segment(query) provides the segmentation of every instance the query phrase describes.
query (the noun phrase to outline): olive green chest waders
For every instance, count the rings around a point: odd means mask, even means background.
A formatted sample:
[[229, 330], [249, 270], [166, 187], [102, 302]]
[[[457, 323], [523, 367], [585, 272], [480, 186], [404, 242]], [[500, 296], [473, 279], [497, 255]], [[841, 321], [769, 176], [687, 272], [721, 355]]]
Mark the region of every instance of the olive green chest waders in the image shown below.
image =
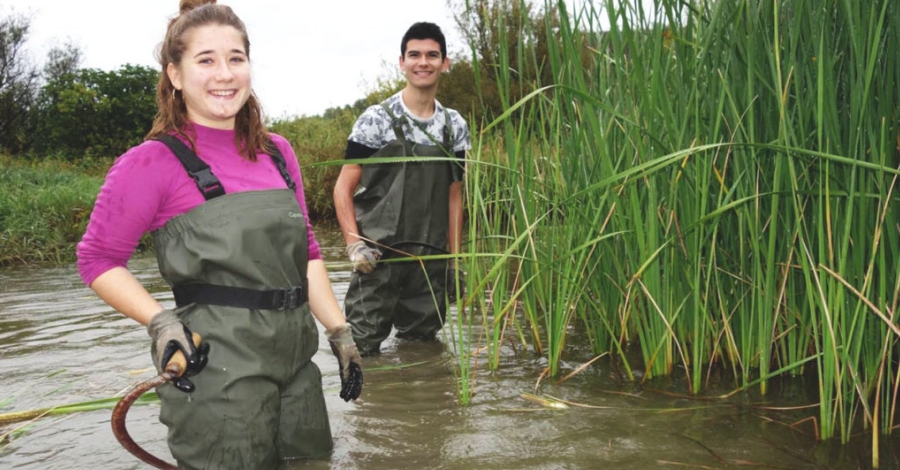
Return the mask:
[[[162, 404], [160, 419], [168, 428], [168, 446], [182, 469], [275, 469], [284, 458], [306, 458], [327, 455], [333, 448], [319, 368], [310, 360], [318, 348], [318, 332], [307, 302], [307, 223], [292, 189], [244, 192], [226, 195], [206, 165], [179, 141], [161, 139], [170, 146], [197, 182], [208, 201], [189, 212], [172, 219], [152, 235], [162, 277], [172, 286], [180, 319], [210, 344], [209, 363], [202, 372], [191, 378], [197, 389], [189, 395], [168, 384], [157, 388]], [[281, 154], [272, 156], [290, 188], [294, 184], [285, 170]]]
[[[435, 255], [443, 252], [448, 243], [449, 207], [449, 188], [453, 180], [450, 160], [418, 161], [363, 165], [359, 188], [353, 198], [359, 232], [364, 238], [376, 241], [386, 257], [398, 255], [383, 247], [392, 247], [403, 252], [418, 255]], [[352, 273], [344, 305], [345, 314], [352, 328], [355, 341], [361, 354], [366, 355], [378, 353], [382, 342], [388, 337], [393, 326], [398, 330], [397, 338], [433, 340], [443, 324], [446, 310], [445, 288], [446, 260], [430, 260], [422, 265], [415, 261], [400, 263], [378, 263], [375, 270], [368, 274]], [[392, 125], [396, 138], [370, 157], [453, 157], [450, 115], [445, 111], [446, 122], [441, 145], [424, 145], [406, 140], [402, 128], [405, 120], [396, 118], [386, 106], [382, 105], [392, 119]]]

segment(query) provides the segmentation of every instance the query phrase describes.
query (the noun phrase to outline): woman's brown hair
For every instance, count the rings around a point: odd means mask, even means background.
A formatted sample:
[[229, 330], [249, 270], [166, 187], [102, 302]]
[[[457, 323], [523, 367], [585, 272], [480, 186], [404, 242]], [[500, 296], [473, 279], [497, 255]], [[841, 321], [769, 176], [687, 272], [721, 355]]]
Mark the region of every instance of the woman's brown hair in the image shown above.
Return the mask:
[[[157, 98], [158, 110], [152, 128], [146, 138], [151, 139], [163, 134], [174, 133], [182, 135], [190, 141], [192, 147], [196, 150], [192, 136], [185, 132], [188, 127], [187, 109], [180, 92], [176, 91], [166, 72], [169, 63], [179, 66], [187, 47], [186, 40], [187, 33], [194, 28], [210, 25], [231, 26], [240, 32], [248, 59], [250, 52], [250, 45], [245, 25], [229, 6], [215, 4], [217, 0], [180, 0], [180, 14], [170, 20], [164, 41], [158, 46], [157, 59], [161, 67], [157, 89]], [[236, 143], [242, 155], [249, 160], [255, 161], [257, 153], [262, 152], [271, 154], [274, 150], [263, 120], [262, 107], [252, 89], [248, 100], [235, 116], [235, 135]]]

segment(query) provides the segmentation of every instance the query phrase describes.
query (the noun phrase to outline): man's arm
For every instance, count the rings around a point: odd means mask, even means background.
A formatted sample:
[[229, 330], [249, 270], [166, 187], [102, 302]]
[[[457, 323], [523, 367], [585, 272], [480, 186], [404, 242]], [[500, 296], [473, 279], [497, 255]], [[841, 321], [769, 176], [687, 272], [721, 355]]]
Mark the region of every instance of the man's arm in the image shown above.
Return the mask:
[[449, 209], [448, 242], [448, 251], [452, 254], [459, 253], [461, 249], [463, 218], [462, 195], [462, 181], [452, 182], [449, 188]]
[[361, 165], [355, 164], [345, 164], [342, 168], [334, 188], [333, 193], [336, 215], [346, 244], [349, 245], [359, 240], [359, 230], [356, 221], [356, 216], [353, 201], [353, 196], [361, 177], [362, 171]]

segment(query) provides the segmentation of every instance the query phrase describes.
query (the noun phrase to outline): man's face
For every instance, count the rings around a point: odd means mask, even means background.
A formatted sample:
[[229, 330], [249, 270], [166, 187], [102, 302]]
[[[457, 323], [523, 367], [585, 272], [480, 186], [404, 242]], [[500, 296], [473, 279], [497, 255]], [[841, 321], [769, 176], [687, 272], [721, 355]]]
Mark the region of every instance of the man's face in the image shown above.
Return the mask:
[[405, 55], [400, 58], [400, 67], [410, 85], [419, 88], [432, 88], [437, 86], [441, 74], [448, 69], [450, 63], [448, 58], [442, 57], [439, 43], [431, 39], [414, 39], [408, 41]]

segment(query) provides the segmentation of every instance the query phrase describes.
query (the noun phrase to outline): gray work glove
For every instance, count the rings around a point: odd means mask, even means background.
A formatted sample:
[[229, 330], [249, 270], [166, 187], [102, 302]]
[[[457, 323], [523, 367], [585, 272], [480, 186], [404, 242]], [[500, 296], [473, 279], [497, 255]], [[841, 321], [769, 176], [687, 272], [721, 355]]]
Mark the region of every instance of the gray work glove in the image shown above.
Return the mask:
[[358, 398], [361, 392], [363, 384], [363, 372], [360, 364], [361, 360], [349, 326], [345, 324], [326, 330], [325, 333], [334, 354], [338, 360], [342, 387], [339, 396], [346, 401], [354, 400]]
[[352, 263], [354, 271], [366, 274], [373, 272], [377, 262], [380, 258], [382, 254], [378, 249], [369, 247], [364, 241], [360, 240], [347, 246], [347, 252]]
[[194, 384], [187, 378], [200, 372], [206, 365], [208, 361], [209, 344], [201, 341], [198, 335], [193, 334], [179, 319], [173, 310], [164, 309], [153, 317], [147, 327], [148, 333], [156, 346], [157, 370], [161, 373], [166, 372], [175, 354], [180, 351], [183, 355], [186, 363], [178, 374], [178, 378], [172, 382], [179, 390], [189, 393], [194, 390]]

